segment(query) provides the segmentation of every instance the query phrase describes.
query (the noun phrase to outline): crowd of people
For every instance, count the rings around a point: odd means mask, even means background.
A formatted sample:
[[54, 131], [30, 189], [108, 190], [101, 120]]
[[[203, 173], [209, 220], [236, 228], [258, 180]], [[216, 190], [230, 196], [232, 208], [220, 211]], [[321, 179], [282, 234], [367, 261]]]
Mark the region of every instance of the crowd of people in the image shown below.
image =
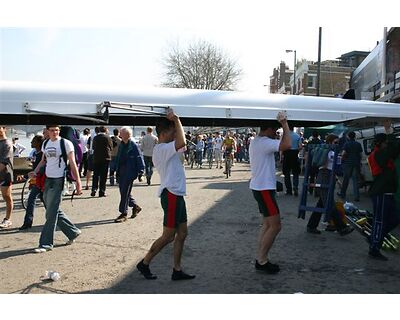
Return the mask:
[[245, 162], [249, 163], [249, 149], [250, 143], [256, 135], [255, 131], [245, 134], [234, 133], [230, 130], [227, 130], [225, 135], [223, 136], [221, 132], [198, 134], [192, 134], [189, 130], [185, 135], [186, 142], [188, 147], [185, 153], [185, 159], [189, 165], [194, 161], [198, 168], [203, 168], [204, 158], [208, 162], [215, 163], [215, 167], [221, 169], [223, 168], [223, 160], [225, 156], [229, 156], [233, 166], [234, 164], [234, 159], [237, 162]]
[[[74, 142], [60, 136], [60, 125], [48, 124], [41, 135], [36, 135], [31, 141], [33, 169], [29, 174], [32, 184], [23, 225], [18, 229], [23, 230], [32, 228], [36, 198], [42, 199], [46, 212], [46, 218], [35, 253], [42, 253], [53, 249], [54, 233], [57, 226], [68, 239], [67, 244], [72, 244], [81, 232], [60, 208], [67, 170], [74, 176], [75, 192], [79, 196], [83, 188], [91, 191], [90, 196], [107, 197], [107, 177], [111, 186], [118, 184], [120, 199], [116, 223], [127, 221], [130, 210], [133, 219], [142, 209], [131, 194], [134, 181], [145, 176], [147, 185], [151, 185], [154, 165], [160, 176], [160, 186], [158, 194], [164, 214], [162, 235], [154, 242], [146, 255], [136, 266], [139, 271], [147, 280], [157, 278], [150, 270], [150, 262], [167, 244], [174, 242], [174, 262], [171, 279], [176, 280], [193, 279], [194, 275], [187, 274], [182, 270], [181, 261], [184, 244], [188, 232], [186, 204], [184, 198], [186, 194], [186, 181], [183, 163], [185, 159], [189, 162], [194, 154], [198, 168], [202, 168], [203, 158], [215, 160], [216, 168], [222, 168], [223, 155], [239, 162], [249, 162], [251, 171], [250, 187], [263, 219], [258, 238], [255, 269], [272, 274], [280, 271], [279, 265], [271, 262], [268, 254], [281, 228], [280, 212], [276, 199], [276, 178], [277, 164], [281, 162], [287, 196], [298, 196], [299, 182], [303, 158], [307, 159], [311, 145], [336, 144], [340, 146], [339, 153], [343, 175], [339, 197], [345, 200], [349, 182], [352, 178], [354, 200], [359, 201], [359, 184], [362, 147], [355, 139], [355, 132], [350, 132], [342, 138], [329, 133], [324, 142], [315, 131], [307, 141], [301, 134], [296, 133], [288, 122], [284, 112], [278, 112], [276, 125], [261, 126], [258, 134], [252, 130], [245, 135], [227, 131], [224, 138], [219, 131], [213, 134], [193, 135], [189, 132], [185, 134], [178, 116], [169, 108], [166, 118], [161, 118], [156, 125], [157, 137], [153, 133], [153, 127], [148, 127], [138, 143], [133, 140], [131, 127], [115, 129], [111, 137], [106, 127], [96, 127], [93, 133], [88, 127], [80, 133], [81, 158], [77, 160], [77, 150]], [[400, 153], [399, 142], [392, 138], [390, 123], [385, 123], [386, 134], [377, 135], [371, 160], [374, 178], [369, 193], [373, 201], [374, 221], [372, 233], [369, 239], [369, 256], [386, 261], [380, 250], [384, 236], [399, 224], [393, 195], [397, 188], [398, 180], [393, 163]], [[2, 196], [6, 204], [6, 214], [0, 227], [4, 229], [12, 226], [11, 217], [13, 209], [12, 191], [13, 177], [13, 158], [17, 147], [6, 137], [6, 127], [2, 126], [0, 130], [0, 183]], [[329, 151], [323, 165], [310, 168], [310, 181], [318, 184], [309, 186], [308, 191], [318, 196], [317, 207], [326, 207], [328, 199], [327, 190], [315, 186], [328, 184], [328, 179], [335, 165], [333, 151]], [[353, 229], [340, 219], [337, 210], [333, 209], [325, 215], [334, 222], [335, 229], [341, 235], [348, 235]], [[322, 213], [313, 212], [307, 225], [307, 233], [321, 234], [318, 228]], [[81, 179], [85, 179], [85, 186], [82, 185]], [[282, 129], [278, 132], [278, 122]]]

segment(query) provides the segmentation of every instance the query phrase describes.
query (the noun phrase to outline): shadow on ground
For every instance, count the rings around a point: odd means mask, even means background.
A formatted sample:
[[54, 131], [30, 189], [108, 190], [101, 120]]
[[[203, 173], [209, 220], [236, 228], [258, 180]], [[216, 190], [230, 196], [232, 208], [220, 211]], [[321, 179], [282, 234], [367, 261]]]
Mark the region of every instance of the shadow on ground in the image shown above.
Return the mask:
[[183, 254], [183, 266], [186, 272], [196, 274], [196, 280], [176, 282], [170, 280], [172, 269], [172, 245], [167, 246], [152, 262], [150, 270], [158, 276], [157, 280], [145, 280], [137, 271], [135, 265], [124, 277], [117, 280], [111, 287], [101, 290], [85, 291], [80, 293], [138, 293], [142, 294], [167, 293], [233, 293], [237, 294], [250, 293], [294, 293], [298, 292], [311, 293], [398, 293], [398, 253], [391, 254], [390, 261], [386, 263], [369, 260], [366, 254], [367, 246], [359, 234], [353, 233], [346, 237], [341, 237], [337, 234], [325, 232], [320, 236], [305, 233], [305, 221], [297, 219], [298, 198], [279, 196], [278, 200], [281, 210], [283, 228], [270, 253], [271, 260], [281, 265], [281, 272], [275, 276], [256, 272], [254, 266], [257, 236], [261, 220], [256, 204], [248, 187], [248, 182], [231, 181], [207, 184], [204, 188], [210, 191], [228, 189], [229, 193], [218, 201], [198, 219], [189, 225], [189, 234]]

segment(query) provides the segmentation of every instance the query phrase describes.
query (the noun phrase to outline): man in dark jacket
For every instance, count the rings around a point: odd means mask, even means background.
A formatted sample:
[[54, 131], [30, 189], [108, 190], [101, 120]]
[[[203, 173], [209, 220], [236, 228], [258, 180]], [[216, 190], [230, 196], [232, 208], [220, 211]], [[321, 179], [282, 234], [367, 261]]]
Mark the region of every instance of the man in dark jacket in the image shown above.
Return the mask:
[[93, 142], [93, 168], [94, 170], [91, 196], [94, 197], [96, 193], [99, 186], [99, 197], [103, 197], [107, 196], [105, 192], [106, 190], [106, 183], [109, 165], [111, 160], [111, 153], [113, 146], [111, 139], [107, 133], [107, 129], [103, 126], [99, 128], [99, 134], [94, 137]]
[[127, 220], [128, 208], [132, 206], [132, 214], [131, 218], [134, 218], [142, 210], [140, 206], [138, 206], [135, 200], [131, 195], [131, 192], [134, 180], [141, 174], [143, 174], [144, 168], [144, 163], [142, 155], [136, 143], [131, 139], [132, 133], [131, 129], [128, 127], [122, 127], [120, 131], [120, 136], [122, 140], [119, 146], [116, 161], [116, 172], [119, 183], [119, 189], [121, 198], [120, 200], [119, 209], [120, 215], [113, 221], [118, 222], [123, 222]]
[[369, 256], [384, 261], [388, 260], [380, 251], [384, 237], [399, 224], [396, 211], [394, 195], [397, 191], [398, 179], [394, 164], [394, 160], [400, 155], [400, 142], [395, 139], [394, 135], [391, 134], [393, 130], [390, 121], [385, 121], [384, 125], [387, 134], [378, 134], [375, 139], [375, 147], [368, 160], [374, 180], [369, 190], [369, 194], [372, 198], [374, 215], [373, 218], [372, 233], [369, 240], [370, 244], [369, 249]]

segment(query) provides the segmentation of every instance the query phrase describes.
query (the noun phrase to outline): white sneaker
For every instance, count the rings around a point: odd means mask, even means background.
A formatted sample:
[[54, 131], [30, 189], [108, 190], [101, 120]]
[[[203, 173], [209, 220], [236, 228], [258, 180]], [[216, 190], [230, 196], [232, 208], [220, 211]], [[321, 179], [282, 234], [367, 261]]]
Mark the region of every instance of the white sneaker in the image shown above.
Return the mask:
[[81, 234], [81, 230], [78, 230], [78, 232], [76, 236], [74, 237], [76, 238], [71, 239], [66, 242], [66, 245], [72, 245], [79, 236]]
[[44, 253], [51, 250], [52, 249], [48, 248], [39, 247], [34, 249], [34, 253]]
[[4, 218], [1, 224], [0, 223], [0, 228], [8, 228], [12, 226], [12, 224], [11, 220], [7, 219]]

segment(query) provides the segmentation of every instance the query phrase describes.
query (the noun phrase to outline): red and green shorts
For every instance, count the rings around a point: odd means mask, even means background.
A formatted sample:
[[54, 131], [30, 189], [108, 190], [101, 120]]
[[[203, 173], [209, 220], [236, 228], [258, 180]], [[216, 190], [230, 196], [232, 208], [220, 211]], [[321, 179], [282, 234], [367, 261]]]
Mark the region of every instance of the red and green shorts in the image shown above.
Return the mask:
[[164, 211], [164, 215], [163, 226], [170, 228], [176, 228], [182, 223], [187, 222], [187, 214], [185, 201], [183, 196], [178, 196], [170, 192], [165, 188], [161, 195], [161, 204]]
[[275, 194], [275, 190], [262, 190], [260, 191], [256, 190], [252, 190], [254, 198], [255, 198], [258, 204], [260, 213], [262, 213], [264, 217], [268, 217], [272, 216], [279, 215], [279, 208], [276, 201]]

